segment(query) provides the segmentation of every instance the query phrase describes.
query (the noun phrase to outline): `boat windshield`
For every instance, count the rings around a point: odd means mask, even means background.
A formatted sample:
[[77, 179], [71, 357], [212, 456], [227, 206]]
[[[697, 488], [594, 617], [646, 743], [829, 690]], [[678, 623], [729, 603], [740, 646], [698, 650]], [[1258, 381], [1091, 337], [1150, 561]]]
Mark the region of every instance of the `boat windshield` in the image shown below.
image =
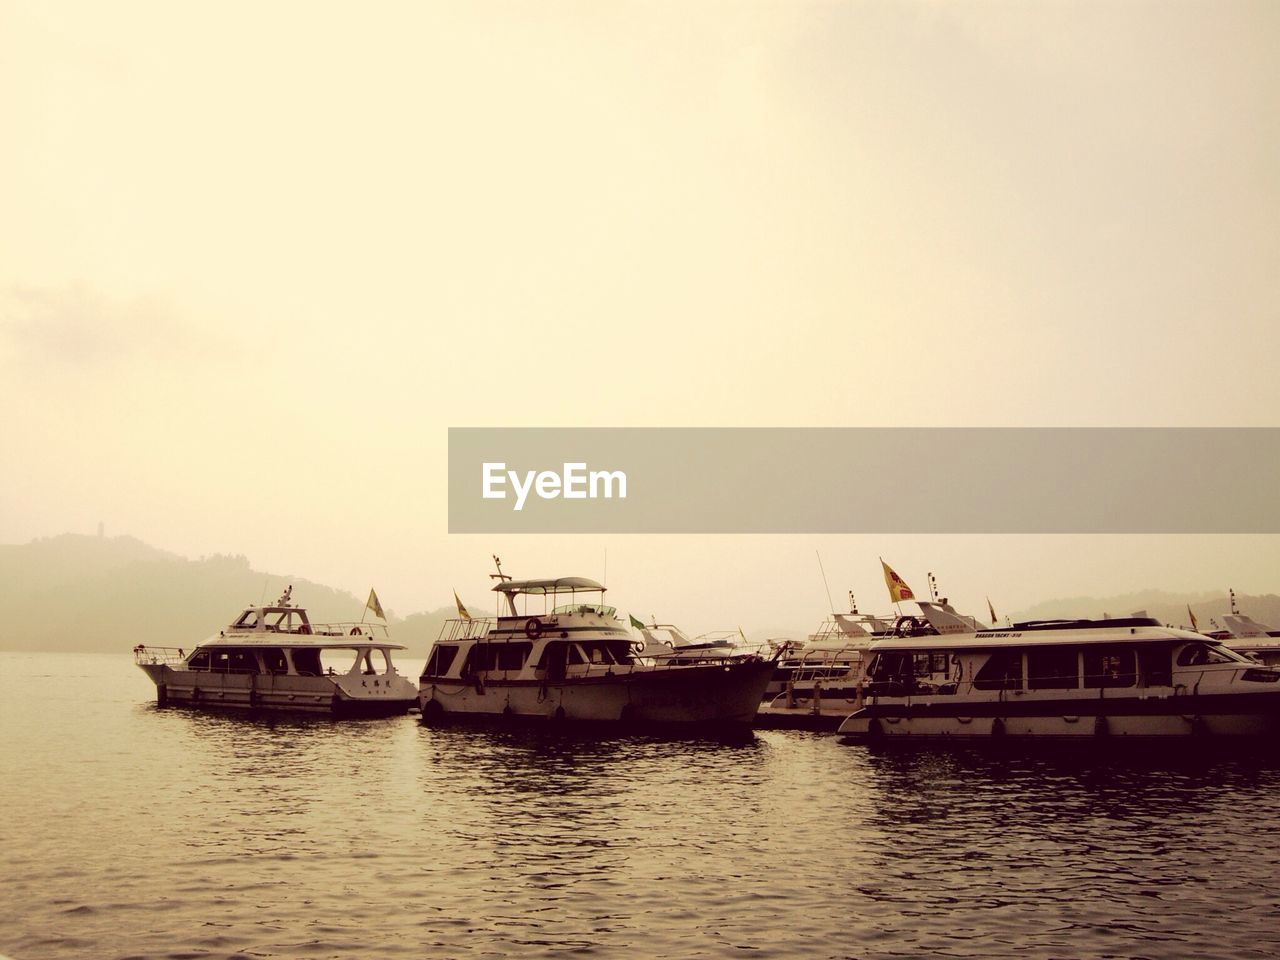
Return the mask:
[[578, 614], [595, 613], [607, 618], [614, 618], [616, 614], [616, 607], [606, 605], [598, 603], [575, 603], [557, 606], [553, 609], [552, 614]]
[[1177, 657], [1177, 665], [1182, 666], [1197, 666], [1207, 664], [1239, 662], [1237, 663], [1251, 663], [1251, 660], [1236, 651], [1221, 645], [1198, 642], [1192, 642], [1182, 648]]

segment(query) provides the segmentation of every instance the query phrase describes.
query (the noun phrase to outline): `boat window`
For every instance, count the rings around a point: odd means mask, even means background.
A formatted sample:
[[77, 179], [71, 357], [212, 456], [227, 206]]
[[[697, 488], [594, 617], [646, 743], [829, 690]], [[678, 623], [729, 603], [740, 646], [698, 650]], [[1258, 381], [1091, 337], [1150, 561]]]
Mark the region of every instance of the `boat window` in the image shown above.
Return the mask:
[[922, 678], [937, 675], [947, 675], [949, 668], [949, 658], [945, 652], [935, 651], [917, 653], [913, 654], [913, 673], [915, 677]]
[[610, 665], [615, 662], [611, 653], [605, 644], [599, 643], [591, 643], [582, 645], [589, 659], [590, 663], [598, 665]]
[[1136, 684], [1136, 673], [1135, 654], [1132, 647], [1086, 647], [1083, 653], [1084, 675], [1084, 686], [1094, 688], [1131, 687]]
[[983, 690], [1020, 689], [1022, 685], [1022, 656], [1020, 651], [1012, 650], [993, 651], [974, 678], [974, 687]]
[[576, 603], [557, 606], [553, 608], [552, 613], [569, 615], [595, 613], [607, 618], [614, 618], [617, 608], [599, 603]]
[[1172, 682], [1172, 648], [1166, 644], [1150, 645], [1139, 647], [1138, 658], [1141, 681], [1144, 686], [1170, 686]]
[[622, 665], [632, 664], [634, 661], [632, 644], [628, 641], [608, 641], [607, 646], [613, 658], [615, 663]]
[[532, 650], [532, 644], [527, 642], [518, 642], [497, 645], [497, 669], [504, 671], [517, 671], [522, 669]]
[[1027, 653], [1027, 680], [1029, 689], [1075, 689], [1079, 687], [1079, 673], [1078, 650], [1072, 647], [1046, 647], [1048, 648], [1029, 649]]
[[907, 653], [895, 653], [876, 654], [869, 669], [871, 680], [885, 682], [899, 680], [912, 675], [912, 655]]
[[212, 652], [210, 670], [227, 673], [258, 673], [258, 667], [257, 658], [253, 651], [232, 649]]
[[532, 644], [527, 642], [501, 643], [478, 643], [470, 649], [462, 669], [464, 677], [478, 671], [511, 670], [518, 670], [522, 668], [532, 649]]
[[587, 662], [577, 644], [573, 644], [569, 646], [567, 660], [570, 665], [580, 665]]
[[437, 644], [432, 651], [423, 672], [424, 676], [442, 676], [446, 675], [458, 652], [459, 647]]
[[318, 653], [323, 674], [348, 674], [360, 661], [359, 652], [351, 648], [333, 648], [331, 649], [321, 649]]
[[1235, 651], [1220, 645], [1212, 645], [1201, 642], [1192, 642], [1182, 648], [1177, 657], [1178, 666], [1198, 666], [1208, 664], [1239, 662], [1246, 663], [1250, 661]]
[[319, 650], [314, 648], [305, 648], [301, 649], [293, 649], [291, 654], [295, 671], [298, 675], [307, 676], [320, 676], [324, 671]]
[[256, 610], [246, 610], [235, 623], [233, 626], [237, 628], [248, 629], [250, 630], [255, 629], [258, 623], [258, 616]]
[[548, 642], [544, 648], [536, 669], [545, 670], [547, 679], [556, 680], [564, 679], [565, 671], [566, 654], [567, 648], [571, 649], [571, 645], [558, 641]]
[[478, 643], [469, 650], [462, 668], [462, 675], [468, 677], [477, 672], [493, 670], [494, 652], [492, 646], [488, 643]]
[[288, 665], [283, 650], [278, 648], [269, 648], [262, 650], [262, 656], [267, 672], [274, 674], [288, 674]]
[[206, 671], [210, 669], [210, 654], [205, 650], [195, 654], [188, 663], [188, 669]]

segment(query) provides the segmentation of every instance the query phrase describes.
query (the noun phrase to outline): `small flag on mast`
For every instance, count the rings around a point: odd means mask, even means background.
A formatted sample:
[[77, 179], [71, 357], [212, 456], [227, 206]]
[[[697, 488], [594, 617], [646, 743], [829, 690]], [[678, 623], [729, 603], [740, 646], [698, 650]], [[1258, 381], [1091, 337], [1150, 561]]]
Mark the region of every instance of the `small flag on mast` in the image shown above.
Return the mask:
[[645, 628], [645, 624], [636, 618], [633, 614], [629, 614], [630, 626], [633, 628], [638, 629], [643, 631]]
[[471, 615], [458, 596], [455, 589], [454, 591], [455, 601], [460, 619], [471, 621], [472, 617]]
[[1187, 609], [1191, 623], [1192, 629], [1193, 631], [1198, 632], [1198, 624], [1197, 619], [1189, 604], [1188, 603]]
[[366, 609], [370, 611], [379, 618], [385, 620], [385, 615], [375, 591], [371, 588], [369, 596], [366, 605]]
[[914, 593], [900, 576], [881, 559], [886, 585], [893, 603], [898, 603], [904, 600], [914, 600]]
[[987, 597], [988, 607], [989, 607], [990, 619], [994, 625], [998, 620], [997, 616], [995, 612], [992, 604], [989, 597]]

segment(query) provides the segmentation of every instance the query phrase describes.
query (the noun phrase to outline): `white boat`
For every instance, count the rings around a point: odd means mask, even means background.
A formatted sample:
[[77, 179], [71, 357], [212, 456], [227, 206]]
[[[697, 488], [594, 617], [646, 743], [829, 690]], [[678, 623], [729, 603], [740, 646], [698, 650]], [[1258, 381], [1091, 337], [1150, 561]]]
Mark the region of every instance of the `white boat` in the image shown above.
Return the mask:
[[890, 636], [939, 635], [972, 632], [985, 625], [956, 612], [946, 599], [917, 602], [921, 616], [879, 617], [860, 613], [834, 614], [822, 623], [818, 631], [784, 654], [757, 718], [758, 726], [827, 730], [836, 730], [843, 720], [862, 706], [865, 671], [872, 643]]
[[993, 736], [1092, 737], [1163, 737], [1265, 735], [1280, 732], [1280, 669], [1260, 665], [1214, 639], [1188, 631], [1166, 627], [1151, 618], [1030, 622], [976, 632], [892, 637], [872, 644], [863, 706], [842, 723], [838, 732], [856, 737], [984, 738]]
[[[639, 657], [628, 627], [603, 600], [605, 588], [591, 579], [572, 577], [548, 580], [511, 581], [499, 573], [499, 616], [485, 619], [464, 618], [447, 621], [431, 651], [419, 682], [419, 699], [424, 723], [484, 717], [533, 721], [558, 720], [670, 725], [686, 728], [751, 724], [775, 664], [756, 655], [660, 660]], [[542, 600], [542, 612], [530, 612], [530, 601]]]
[[390, 654], [405, 647], [390, 641], [385, 625], [353, 622], [312, 624], [305, 610], [290, 603], [291, 588], [272, 606], [248, 606], [232, 624], [187, 652], [184, 648], [135, 646], [135, 661], [156, 684], [158, 705], [179, 704], [203, 708], [230, 708], [368, 716], [403, 714], [417, 703], [417, 688], [411, 680], [398, 674]]
[[1280, 632], [1262, 624], [1247, 615], [1236, 612], [1222, 616], [1223, 630], [1209, 635], [1220, 639], [1231, 648], [1267, 665], [1280, 665]]

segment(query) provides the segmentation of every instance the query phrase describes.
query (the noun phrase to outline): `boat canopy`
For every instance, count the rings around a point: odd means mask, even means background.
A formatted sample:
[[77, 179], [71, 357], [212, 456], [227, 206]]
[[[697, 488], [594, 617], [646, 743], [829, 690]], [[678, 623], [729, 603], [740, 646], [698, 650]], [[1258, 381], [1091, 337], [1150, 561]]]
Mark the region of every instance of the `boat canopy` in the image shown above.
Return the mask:
[[552, 595], [585, 591], [604, 593], [606, 588], [594, 580], [580, 577], [566, 577], [557, 579], [541, 580], [511, 581], [501, 582], [493, 587], [493, 591], [503, 593], [510, 597], [518, 594], [533, 595]]

